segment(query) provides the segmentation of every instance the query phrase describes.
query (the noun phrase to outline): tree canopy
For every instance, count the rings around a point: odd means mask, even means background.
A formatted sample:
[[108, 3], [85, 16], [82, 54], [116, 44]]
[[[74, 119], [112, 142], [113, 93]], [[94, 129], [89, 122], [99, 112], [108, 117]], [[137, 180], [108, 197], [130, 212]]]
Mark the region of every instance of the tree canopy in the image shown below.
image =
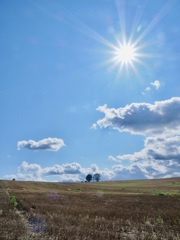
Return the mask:
[[86, 177], [87, 182], [90, 182], [92, 179], [92, 175], [90, 174], [89, 173]]
[[101, 181], [100, 180], [100, 174], [99, 173], [95, 173], [93, 176], [93, 180], [97, 182]]

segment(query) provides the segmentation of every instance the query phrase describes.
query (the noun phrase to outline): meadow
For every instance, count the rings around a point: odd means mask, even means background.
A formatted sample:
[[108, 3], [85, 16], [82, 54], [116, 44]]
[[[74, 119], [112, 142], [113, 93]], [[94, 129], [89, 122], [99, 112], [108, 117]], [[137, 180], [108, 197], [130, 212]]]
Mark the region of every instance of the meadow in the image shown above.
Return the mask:
[[172, 178], [170, 179], [140, 180], [136, 181], [101, 182], [81, 183], [60, 183], [38, 182], [10, 181], [0, 180], [0, 240], [31, 240], [35, 239], [50, 240], [93, 240], [125, 239], [150, 240], [180, 240], [180, 178]]

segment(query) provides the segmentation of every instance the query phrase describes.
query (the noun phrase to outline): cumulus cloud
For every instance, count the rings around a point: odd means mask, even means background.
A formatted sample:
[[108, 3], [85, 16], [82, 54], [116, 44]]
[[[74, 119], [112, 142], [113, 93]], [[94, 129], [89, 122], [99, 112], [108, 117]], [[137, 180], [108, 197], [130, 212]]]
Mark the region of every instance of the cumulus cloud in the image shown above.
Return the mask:
[[58, 151], [61, 147], [65, 146], [64, 141], [62, 139], [54, 138], [46, 138], [37, 142], [33, 140], [25, 141], [26, 140], [20, 141], [17, 144], [18, 151], [19, 150], [23, 148], [26, 148], [32, 150], [43, 150]]
[[[53, 178], [53, 181], [68, 182], [75, 182], [84, 181], [88, 173], [93, 174], [96, 172], [100, 173], [102, 181], [113, 180], [143, 179], [147, 178], [150, 179], [154, 178], [173, 177], [178, 177], [180, 174], [180, 165], [177, 161], [173, 160], [158, 160], [160, 161], [152, 160], [144, 160], [139, 160], [138, 162], [126, 161], [126, 166], [120, 163], [115, 165], [111, 168], [107, 168], [101, 169], [96, 165], [94, 164], [87, 168], [83, 168], [80, 164], [76, 163], [69, 163], [60, 165], [56, 165], [49, 167], [44, 168], [40, 165], [35, 163], [34, 164], [30, 164], [24, 161], [18, 168], [17, 174], [9, 175], [4, 176], [5, 179], [10, 179], [14, 178], [18, 180], [41, 181], [47, 181]], [[119, 161], [118, 157], [115, 158]]]
[[109, 155], [109, 159], [115, 161], [122, 163], [124, 161], [128, 162], [128, 166], [124, 167], [123, 164], [118, 165], [114, 166], [113, 170], [127, 176], [131, 179], [136, 176], [141, 176], [146, 178], [167, 177], [180, 176], [180, 136], [174, 136], [170, 137], [161, 138], [157, 137], [149, 137], [145, 139], [144, 147], [141, 151], [130, 154], [121, 155], [114, 157]]
[[60, 177], [57, 179], [60, 181], [77, 181], [77, 179], [82, 180], [84, 180], [87, 173], [92, 172], [90, 168], [85, 169], [81, 167], [82, 166], [78, 163], [72, 162], [74, 163], [69, 163], [60, 165], [56, 165], [49, 167], [42, 168], [41, 165], [34, 163], [35, 164], [30, 164], [25, 161], [23, 161], [21, 165], [21, 166], [18, 167], [18, 173], [16, 176], [17, 179], [24, 179], [41, 181], [45, 181], [46, 177], [56, 176]]
[[120, 161], [120, 162], [124, 160], [135, 161], [157, 160], [163, 160], [175, 161], [179, 162], [180, 160], [180, 136], [174, 136], [170, 137], [166, 137], [162, 138], [158, 137], [146, 137], [144, 147], [141, 151], [130, 154], [120, 155], [116, 157], [110, 156], [109, 159], [112, 160], [116, 161]]
[[80, 174], [82, 171], [80, 164], [76, 163], [73, 163], [69, 164], [55, 165], [51, 167], [44, 168], [42, 172], [43, 175], [54, 175], [71, 174]]
[[162, 101], [158, 101], [153, 104], [147, 103], [133, 103], [122, 108], [108, 108], [107, 105], [99, 106], [97, 110], [105, 114], [104, 118], [100, 119], [93, 125], [93, 129], [98, 127], [103, 128], [111, 127], [122, 132], [129, 132], [133, 134], [147, 135], [174, 134], [180, 134], [180, 97], [174, 97], [170, 99]]
[[[41, 181], [42, 179], [42, 169], [40, 165], [36, 164], [29, 164], [25, 161], [24, 160], [19, 168], [18, 166], [18, 176], [16, 177], [21, 178], [25, 177], [28, 180], [34, 180]], [[25, 173], [25, 175], [23, 174], [21, 173]]]
[[174, 161], [168, 160], [170, 161], [166, 161], [160, 160], [162, 161], [151, 160], [147, 160], [149, 161], [141, 161], [134, 163], [129, 163], [129, 165], [125, 166], [121, 165], [121, 164], [113, 166], [112, 170], [115, 174], [115, 178], [128, 179], [142, 179], [146, 178], [148, 179], [169, 177], [179, 176], [180, 174], [180, 164]]
[[175, 160], [180, 161], [180, 136], [173, 136], [171, 137], [166, 137], [162, 138], [150, 137], [145, 140], [145, 148], [146, 154], [152, 157], [153, 159], [158, 160]]
[[91, 167], [92, 172], [94, 173], [99, 171], [99, 169], [97, 165], [96, 164], [92, 164]]
[[57, 181], [64, 182], [79, 182], [85, 179], [82, 179], [80, 175], [74, 174], [75, 175], [69, 174], [64, 174], [59, 176], [59, 180]]
[[[143, 149], [132, 154], [127, 154], [115, 156], [109, 155], [110, 160], [118, 162], [119, 164], [112, 167], [112, 178], [115, 179], [119, 177], [123, 179], [150, 178], [169, 177], [175, 177], [180, 176], [180, 97], [175, 97], [168, 100], [158, 101], [153, 104], [145, 103], [133, 103], [122, 108], [108, 108], [107, 105], [97, 107], [97, 110], [105, 114], [104, 118], [98, 120], [93, 126], [93, 128], [98, 128], [96, 127], [105, 128], [110, 127], [121, 132], [128, 132], [132, 134], [137, 134], [145, 136], [144, 147]], [[156, 81], [151, 84], [158, 89], [160, 87], [158, 82]]]

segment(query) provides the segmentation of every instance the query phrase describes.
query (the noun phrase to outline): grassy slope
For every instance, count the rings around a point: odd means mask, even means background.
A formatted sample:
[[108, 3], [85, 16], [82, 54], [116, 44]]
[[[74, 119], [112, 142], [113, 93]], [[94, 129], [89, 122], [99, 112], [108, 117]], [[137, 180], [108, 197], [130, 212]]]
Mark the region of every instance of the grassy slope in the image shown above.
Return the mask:
[[14, 181], [8, 181], [0, 180], [1, 183], [6, 187], [15, 191], [23, 191], [23, 192], [27, 190], [29, 192], [33, 191], [37, 191], [44, 192], [53, 190], [56, 191], [60, 191], [65, 192], [72, 191], [76, 192], [81, 191], [86, 192], [103, 191], [106, 193], [120, 193], [118, 194], [125, 193], [153, 193], [154, 190], [158, 190], [167, 193], [172, 194], [176, 193], [176, 194], [180, 193], [180, 178], [170, 178], [166, 179], [157, 179], [147, 180], [113, 181], [106, 182], [74, 183], [62, 183], [40, 182], [36, 182]]
[[[31, 239], [113, 239], [144, 239], [175, 239], [179, 239], [180, 230], [180, 178], [174, 178], [170, 179], [143, 180], [135, 181], [125, 181], [90, 183], [60, 183], [38, 182], [8, 181], [0, 180], [0, 200], [1, 204], [0, 209], [0, 239], [28, 239], [21, 236], [31, 236]], [[29, 233], [25, 228], [28, 223], [22, 222], [22, 218], [18, 217], [16, 222], [13, 220], [17, 215], [9, 201], [6, 192], [16, 197], [18, 204], [18, 209], [26, 220], [33, 219], [42, 219], [46, 224], [46, 228], [45, 232]], [[36, 231], [38, 226], [34, 226]], [[11, 229], [11, 235], [8, 230]]]

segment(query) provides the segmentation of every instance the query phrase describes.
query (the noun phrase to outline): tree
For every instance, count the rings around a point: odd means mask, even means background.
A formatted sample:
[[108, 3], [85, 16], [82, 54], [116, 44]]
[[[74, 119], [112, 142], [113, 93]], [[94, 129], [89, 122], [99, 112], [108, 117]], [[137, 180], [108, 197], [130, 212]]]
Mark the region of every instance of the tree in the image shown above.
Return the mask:
[[101, 181], [100, 180], [100, 174], [99, 173], [95, 173], [93, 176], [93, 180], [97, 182]]
[[92, 175], [90, 174], [89, 173], [86, 177], [87, 182], [90, 182], [92, 179]]

